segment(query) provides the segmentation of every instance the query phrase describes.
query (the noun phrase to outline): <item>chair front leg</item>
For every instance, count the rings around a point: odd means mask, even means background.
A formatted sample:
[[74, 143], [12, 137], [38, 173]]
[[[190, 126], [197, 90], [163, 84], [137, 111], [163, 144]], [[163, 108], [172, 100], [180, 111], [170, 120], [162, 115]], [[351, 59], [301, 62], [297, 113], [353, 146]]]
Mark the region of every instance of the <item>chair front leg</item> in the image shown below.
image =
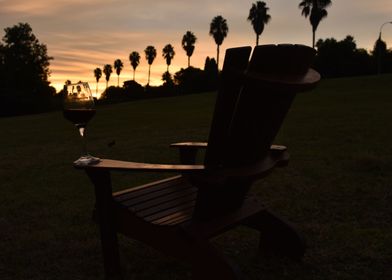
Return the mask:
[[86, 169], [86, 173], [94, 185], [95, 189], [96, 203], [96, 210], [97, 220], [99, 225], [103, 255], [105, 274], [105, 279], [123, 279], [121, 271], [119, 252], [118, 247], [116, 217], [112, 196], [112, 191], [111, 180], [109, 171], [99, 171]]

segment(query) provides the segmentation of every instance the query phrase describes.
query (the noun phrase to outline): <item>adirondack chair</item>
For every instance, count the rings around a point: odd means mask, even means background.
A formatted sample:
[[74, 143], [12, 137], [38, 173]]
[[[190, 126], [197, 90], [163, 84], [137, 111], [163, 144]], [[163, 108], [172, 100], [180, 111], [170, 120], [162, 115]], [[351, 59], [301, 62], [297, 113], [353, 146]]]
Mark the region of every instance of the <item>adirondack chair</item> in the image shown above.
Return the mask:
[[[309, 67], [316, 52], [311, 48], [299, 45], [266, 45], [256, 47], [249, 62], [251, 47], [230, 48], [226, 52], [208, 143], [183, 142], [170, 145], [179, 149], [181, 164], [154, 164], [102, 159], [100, 163], [88, 166], [74, 166], [80, 169], [84, 169], [95, 187], [96, 203], [96, 215], [100, 230], [106, 279], [122, 279], [117, 237], [117, 233], [139, 240], [167, 254], [191, 262], [193, 279], [239, 279], [239, 274], [219, 251], [210, 243], [210, 239], [238, 225], [248, 226], [260, 231], [260, 250], [271, 252], [299, 259], [304, 255], [305, 245], [302, 238], [292, 226], [268, 210], [259, 198], [248, 192], [253, 183], [269, 174], [276, 167], [288, 164], [289, 157], [286, 146], [271, 145], [296, 94], [314, 87], [320, 78], [319, 74]], [[111, 182], [111, 173], [116, 171], [138, 172], [175, 172], [181, 174], [166, 179], [112, 193]], [[196, 152], [200, 149], [206, 149], [204, 163], [200, 165], [195, 164]]]

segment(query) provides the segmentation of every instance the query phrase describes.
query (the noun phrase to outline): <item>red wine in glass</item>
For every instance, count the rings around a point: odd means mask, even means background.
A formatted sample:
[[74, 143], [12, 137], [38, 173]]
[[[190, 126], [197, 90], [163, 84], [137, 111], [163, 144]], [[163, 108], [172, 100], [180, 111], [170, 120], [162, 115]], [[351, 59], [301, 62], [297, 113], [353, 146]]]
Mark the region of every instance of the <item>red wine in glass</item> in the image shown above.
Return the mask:
[[82, 139], [83, 147], [82, 154], [80, 158], [73, 163], [76, 165], [82, 165], [97, 164], [100, 160], [99, 158], [91, 156], [87, 151], [85, 133], [87, 124], [92, 118], [96, 112], [94, 102], [88, 83], [82, 82], [74, 84], [66, 84], [66, 94], [64, 98], [63, 107], [63, 114], [64, 118], [68, 120], [74, 124], [79, 131], [80, 135]]
[[95, 115], [96, 111], [95, 109], [64, 109], [63, 112], [64, 118], [73, 123], [75, 126], [80, 127], [86, 127], [87, 124], [92, 118]]

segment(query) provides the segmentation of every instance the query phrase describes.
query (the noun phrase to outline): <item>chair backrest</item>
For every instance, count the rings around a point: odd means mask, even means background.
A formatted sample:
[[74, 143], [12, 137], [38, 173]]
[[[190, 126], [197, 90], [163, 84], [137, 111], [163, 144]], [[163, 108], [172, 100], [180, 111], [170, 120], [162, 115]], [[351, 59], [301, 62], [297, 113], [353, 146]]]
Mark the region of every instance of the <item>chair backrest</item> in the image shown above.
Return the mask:
[[205, 160], [205, 165], [210, 167], [220, 165], [222, 160], [222, 156], [225, 151], [225, 141], [227, 141], [232, 118], [239, 94], [243, 86], [242, 75], [248, 66], [249, 58], [251, 51], [251, 47], [247, 46], [245, 47], [231, 48], [226, 50], [223, 67], [221, 72], [219, 88], [215, 105], [214, 114], [211, 125]]
[[[297, 92], [309, 89], [309, 84], [303, 82], [303, 78], [308, 71], [315, 53], [312, 48], [300, 45], [263, 45], [255, 48], [250, 61], [246, 68], [244, 61], [246, 54], [236, 61], [242, 60], [235, 72], [232, 68], [237, 64], [229, 64], [227, 69], [223, 68], [223, 84], [218, 96], [211, 128], [208, 147], [206, 152], [205, 165], [212, 168], [239, 167], [250, 166], [262, 160], [267, 153], [286, 115]], [[228, 49], [229, 58], [226, 62], [231, 62], [236, 51], [245, 53], [245, 49]]]
[[[205, 158], [205, 167], [211, 171], [208, 178], [192, 178], [193, 182], [199, 189], [193, 216], [197, 219], [209, 219], [237, 208], [243, 203], [245, 196], [257, 175], [260, 162], [264, 160], [297, 92], [303, 91], [312, 87], [319, 79], [318, 73], [309, 70], [315, 51], [309, 47], [297, 45], [264, 45], [255, 48], [248, 64], [248, 58], [251, 51], [249, 47], [231, 49], [227, 50], [211, 128]], [[243, 171], [235, 176], [225, 170], [232, 169], [253, 171], [255, 176]], [[224, 176], [219, 175], [223, 169]]]

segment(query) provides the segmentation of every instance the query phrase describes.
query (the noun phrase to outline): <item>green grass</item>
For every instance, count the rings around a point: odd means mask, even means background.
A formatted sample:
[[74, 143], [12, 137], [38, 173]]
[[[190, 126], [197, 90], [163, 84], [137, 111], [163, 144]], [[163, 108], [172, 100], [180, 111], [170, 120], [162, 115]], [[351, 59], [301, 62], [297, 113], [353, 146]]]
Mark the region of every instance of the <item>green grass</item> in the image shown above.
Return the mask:
[[[245, 228], [239, 228], [223, 235], [214, 241], [230, 258], [237, 262], [246, 276], [253, 279], [392, 279], [392, 74], [383, 76], [326, 80], [315, 90], [298, 96], [275, 142], [287, 145], [292, 156], [288, 168], [280, 169], [254, 187], [271, 208], [296, 224], [307, 239], [308, 250], [302, 264], [285, 260], [265, 260], [257, 255], [257, 233]], [[0, 279], [103, 279], [102, 257], [96, 225], [91, 220], [91, 212], [94, 202], [93, 188], [84, 173], [73, 169], [70, 164], [79, 155], [80, 145], [76, 129], [64, 120], [60, 112], [0, 119], [0, 156]], [[89, 149], [96, 156], [127, 160], [153, 162], [177, 162], [177, 153], [167, 147], [172, 142], [187, 140], [203, 141], [207, 138], [215, 95], [210, 93], [180, 97], [140, 101], [99, 107], [97, 115], [88, 128]], [[120, 238], [121, 255], [126, 279], [189, 279], [188, 266], [151, 249], [136, 241]], [[128, 185], [136, 185], [159, 176], [154, 174], [117, 175], [115, 177], [115, 189], [119, 188], [126, 181]], [[107, 145], [114, 140], [116, 144], [111, 147]]]

